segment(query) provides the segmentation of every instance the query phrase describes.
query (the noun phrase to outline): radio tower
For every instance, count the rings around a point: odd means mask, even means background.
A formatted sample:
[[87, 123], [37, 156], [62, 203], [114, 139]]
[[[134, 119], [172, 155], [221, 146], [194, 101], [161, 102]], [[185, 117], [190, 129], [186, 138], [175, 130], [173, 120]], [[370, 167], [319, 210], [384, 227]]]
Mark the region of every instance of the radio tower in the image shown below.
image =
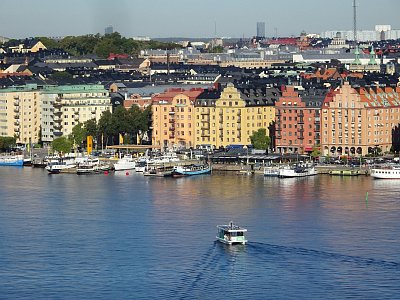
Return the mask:
[[357, 17], [356, 4], [356, 0], [353, 0], [353, 27], [354, 43], [354, 47], [358, 46], [357, 45]]

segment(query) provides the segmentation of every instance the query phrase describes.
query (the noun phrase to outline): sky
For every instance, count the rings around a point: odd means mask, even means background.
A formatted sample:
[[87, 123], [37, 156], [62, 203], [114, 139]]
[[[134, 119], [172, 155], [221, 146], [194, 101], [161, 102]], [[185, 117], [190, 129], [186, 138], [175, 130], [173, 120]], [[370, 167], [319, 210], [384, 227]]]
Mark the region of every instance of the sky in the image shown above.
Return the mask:
[[[147, 36], [151, 38], [164, 37], [190, 37], [194, 38], [205, 37], [250, 37], [256, 35], [256, 22], [266, 22], [266, 36], [298, 36], [303, 29], [308, 33], [318, 33], [331, 30], [353, 30], [353, 0], [189, 0], [58, 0], [0, 0], [0, 36], [11, 38], [21, 38], [39, 36], [59, 36], [92, 34], [99, 33], [104, 34], [105, 27], [112, 25], [115, 31], [126, 37]], [[357, 0], [357, 29], [362, 30], [373, 30], [375, 25], [391, 25], [393, 29], [400, 29], [400, 0]]]

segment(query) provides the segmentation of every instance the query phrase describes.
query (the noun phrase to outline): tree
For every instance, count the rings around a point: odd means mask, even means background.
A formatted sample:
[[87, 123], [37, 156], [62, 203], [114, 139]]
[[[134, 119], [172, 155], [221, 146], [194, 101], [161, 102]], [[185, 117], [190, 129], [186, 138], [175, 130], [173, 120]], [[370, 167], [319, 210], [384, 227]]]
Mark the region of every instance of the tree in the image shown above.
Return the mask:
[[255, 149], [266, 150], [268, 147], [270, 143], [270, 139], [266, 134], [266, 130], [265, 128], [261, 128], [254, 132], [253, 131], [253, 135], [250, 138], [251, 142]]
[[0, 151], [5, 151], [9, 150], [16, 145], [16, 138], [14, 137], [0, 137]]
[[71, 151], [72, 145], [72, 141], [67, 139], [66, 137], [61, 137], [53, 140], [52, 145], [52, 149], [62, 154], [64, 153], [68, 153]]
[[313, 157], [315, 160], [315, 158], [320, 156], [321, 154], [320, 147], [321, 146], [317, 145], [315, 146], [314, 146], [312, 150], [311, 157]]
[[97, 137], [98, 135], [98, 128], [97, 124], [96, 119], [89, 119], [91, 120], [87, 120], [84, 124], [84, 127], [86, 131], [86, 136], [90, 136]]
[[101, 134], [103, 139], [104, 137], [106, 145], [108, 145], [109, 138], [110, 136], [111, 138], [115, 131], [115, 126], [112, 121], [112, 113], [108, 110], [103, 112], [101, 117], [99, 120], [98, 125], [98, 129], [99, 135]]
[[69, 137], [73, 144], [73, 145], [80, 146], [81, 146], [87, 135], [86, 134], [86, 130], [83, 125], [83, 124], [79, 122], [79, 123], [72, 128], [72, 132]]

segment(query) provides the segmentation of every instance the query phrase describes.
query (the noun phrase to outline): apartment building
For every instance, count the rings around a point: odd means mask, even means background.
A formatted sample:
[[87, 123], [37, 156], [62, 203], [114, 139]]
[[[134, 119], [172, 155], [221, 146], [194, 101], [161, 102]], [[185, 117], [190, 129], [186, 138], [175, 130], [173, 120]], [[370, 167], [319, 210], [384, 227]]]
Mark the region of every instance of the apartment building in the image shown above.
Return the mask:
[[269, 128], [275, 117], [274, 101], [278, 99], [279, 90], [274, 89], [240, 88], [236, 88], [232, 83], [228, 83], [226, 87], [220, 93], [219, 98], [214, 91], [207, 91], [199, 96], [195, 104], [195, 145], [211, 145], [216, 148], [223, 147], [234, 144], [239, 145], [247, 145], [251, 144], [250, 138], [253, 133], [259, 129], [264, 128], [267, 130], [267, 135], [269, 135]]
[[15, 137], [17, 143], [22, 143], [26, 144], [31, 143], [38, 143], [40, 136], [40, 126], [41, 122], [40, 107], [40, 92], [36, 84], [27, 84], [22, 86], [15, 86], [0, 90], [0, 135], [3, 136]]
[[324, 155], [363, 155], [376, 153], [378, 148], [385, 153], [391, 150], [400, 121], [400, 87], [377, 86], [353, 87], [346, 81], [342, 86], [328, 94], [323, 104], [321, 115], [321, 145]]
[[52, 142], [54, 138], [68, 135], [72, 132], [72, 128], [79, 123], [83, 123], [91, 119], [99, 120], [103, 112], [112, 110], [111, 99], [108, 92], [103, 85], [67, 85], [65, 86], [53, 86], [45, 87], [42, 93], [42, 107], [41, 111], [42, 115], [42, 140], [45, 144]]
[[188, 90], [177, 88], [175, 89], [170, 89], [162, 93], [152, 97], [152, 121], [153, 125], [152, 132], [152, 144], [158, 146], [171, 149], [195, 147], [195, 137], [193, 125], [194, 115], [194, 101], [204, 90], [200, 88], [196, 88]]
[[293, 86], [286, 86], [282, 93], [282, 95], [276, 103], [276, 121], [275, 128], [276, 150], [281, 153], [297, 153], [302, 154], [311, 153], [315, 147], [320, 147], [320, 115], [321, 107], [324, 101], [327, 90], [323, 89], [310, 88], [297, 92]]

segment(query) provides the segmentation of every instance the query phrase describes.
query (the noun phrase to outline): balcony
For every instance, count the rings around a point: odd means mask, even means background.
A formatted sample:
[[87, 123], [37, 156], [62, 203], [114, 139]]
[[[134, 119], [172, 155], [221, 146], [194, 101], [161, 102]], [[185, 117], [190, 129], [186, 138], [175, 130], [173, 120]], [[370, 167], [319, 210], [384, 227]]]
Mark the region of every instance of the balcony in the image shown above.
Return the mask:
[[169, 137], [170, 139], [174, 139], [175, 137], [175, 135], [174, 134], [170, 134]]
[[15, 100], [17, 101], [14, 101], [14, 106], [19, 106], [19, 100]]
[[168, 113], [171, 115], [174, 115], [175, 113], [175, 111], [174, 110], [170, 110]]
[[16, 126], [19, 126], [20, 124], [20, 122], [18, 120], [14, 122], [15, 127]]
[[282, 116], [281, 112], [279, 111], [280, 110], [276, 111], [276, 116], [278, 117]]
[[211, 135], [209, 133], [204, 131], [204, 132], [201, 133], [201, 137], [208, 137]]
[[239, 116], [237, 120], [237, 123], [241, 123], [241, 117]]
[[14, 112], [16, 113], [20, 113], [18, 112], [20, 111], [18, 107], [16, 107], [15, 109], [14, 107]]
[[19, 127], [15, 127], [14, 130], [14, 132], [20, 132], [20, 131]]
[[300, 112], [296, 115], [301, 118], [305, 117], [304, 116], [304, 112], [300, 111], [302, 112]]
[[299, 128], [298, 131], [300, 132], [304, 132], [304, 128]]
[[278, 126], [278, 128], [277, 126], [275, 130], [278, 131], [282, 131], [282, 127], [280, 126]]
[[58, 115], [58, 116], [62, 115], [62, 111], [60, 110], [56, 110], [55, 112], [54, 110], [54, 115]]
[[300, 135], [298, 138], [302, 140], [304, 139], [304, 135]]
[[14, 114], [14, 119], [19, 119], [20, 118], [20, 114], [19, 113], [15, 113], [17, 114]]
[[320, 132], [320, 128], [321, 127], [317, 126], [314, 128], [314, 132]]
[[174, 119], [170, 119], [169, 122], [170, 124], [174, 124], [175, 122], [175, 120]]
[[275, 136], [275, 139], [282, 139], [282, 136], [279, 134]]
[[60, 124], [56, 124], [52, 127], [55, 127], [53, 128], [59, 131], [62, 129], [62, 125]]
[[170, 126], [172, 127], [169, 127], [170, 132], [171, 131], [175, 131], [175, 127], [174, 126]]
[[301, 116], [298, 120], [298, 124], [304, 124], [304, 118], [302, 117]]

